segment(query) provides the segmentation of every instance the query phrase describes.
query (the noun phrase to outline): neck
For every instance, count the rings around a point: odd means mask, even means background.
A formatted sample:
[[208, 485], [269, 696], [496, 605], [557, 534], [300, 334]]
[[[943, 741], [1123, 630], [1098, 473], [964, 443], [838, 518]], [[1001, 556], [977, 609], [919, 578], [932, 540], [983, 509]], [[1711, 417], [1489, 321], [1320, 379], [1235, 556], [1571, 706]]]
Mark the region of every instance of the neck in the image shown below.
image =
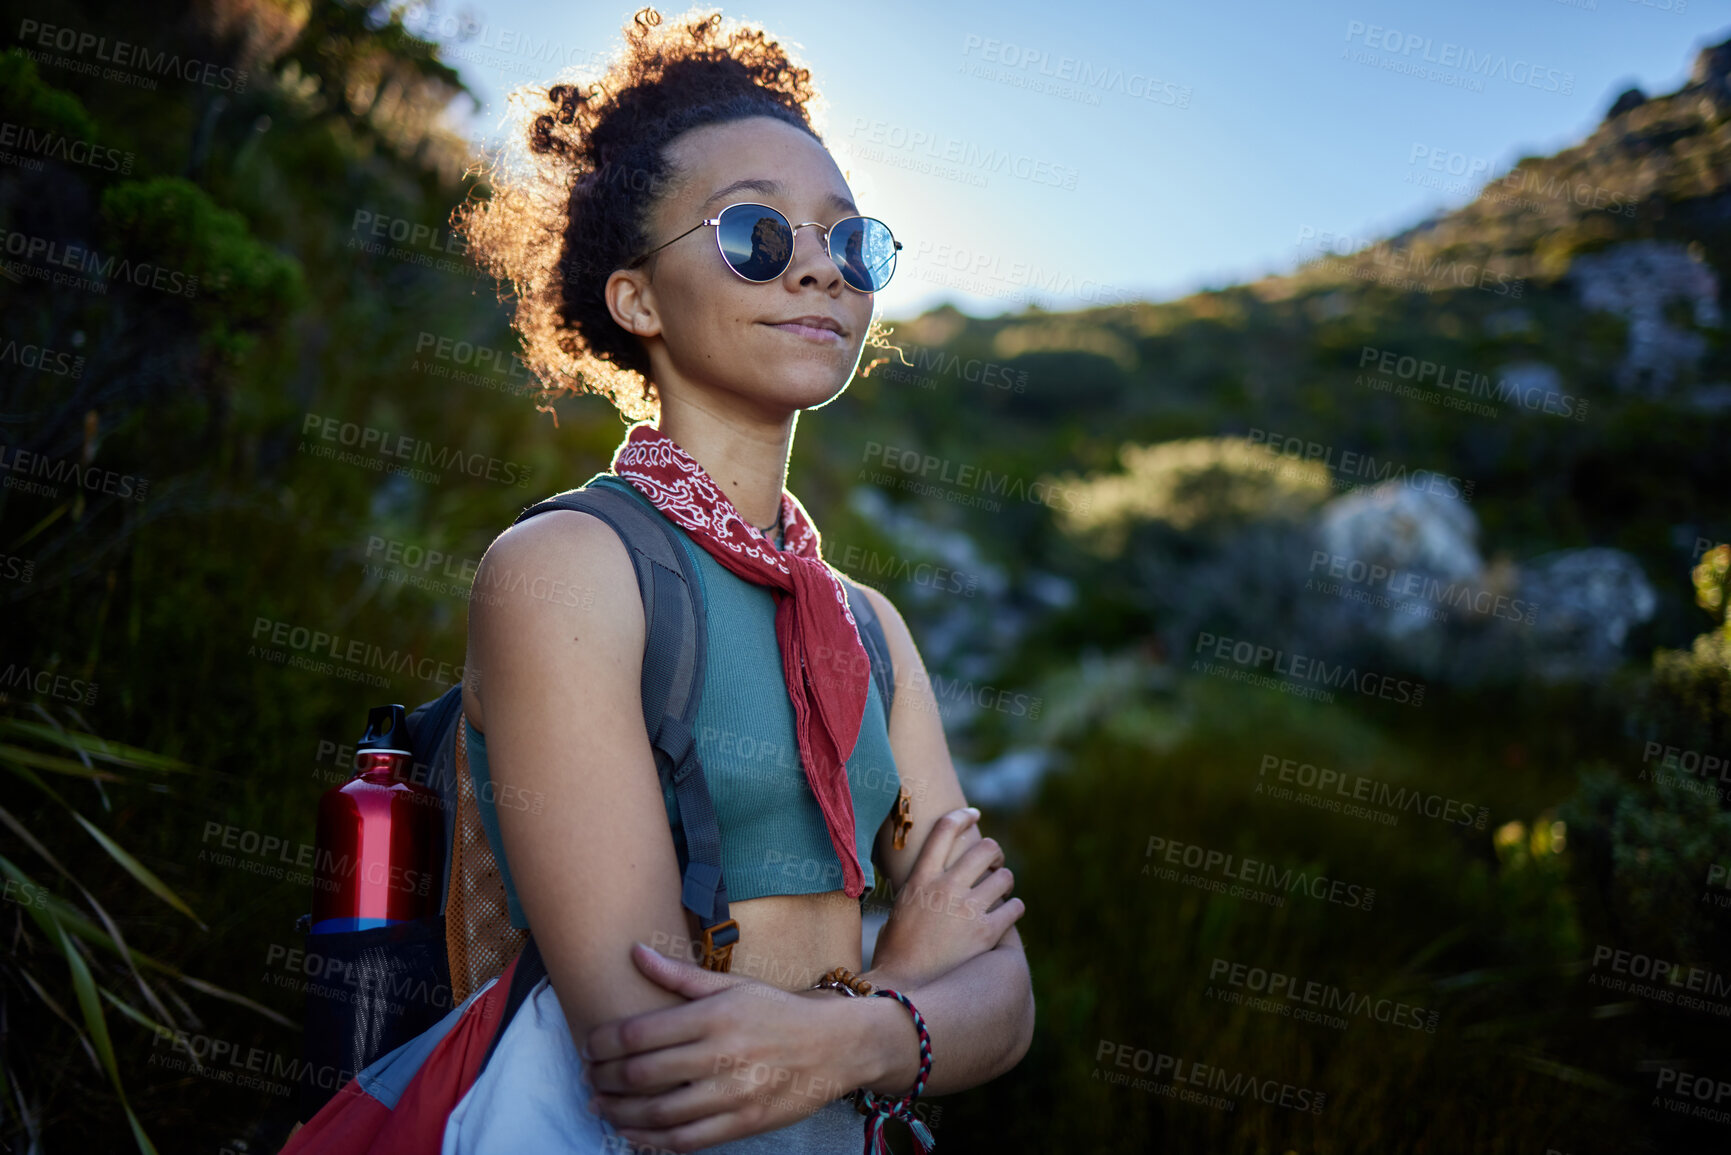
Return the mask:
[[698, 462], [750, 523], [773, 534], [786, 479], [787, 465], [799, 411], [787, 412], [779, 421], [737, 411], [701, 396], [694, 397], [670, 391], [663, 393], [658, 428]]

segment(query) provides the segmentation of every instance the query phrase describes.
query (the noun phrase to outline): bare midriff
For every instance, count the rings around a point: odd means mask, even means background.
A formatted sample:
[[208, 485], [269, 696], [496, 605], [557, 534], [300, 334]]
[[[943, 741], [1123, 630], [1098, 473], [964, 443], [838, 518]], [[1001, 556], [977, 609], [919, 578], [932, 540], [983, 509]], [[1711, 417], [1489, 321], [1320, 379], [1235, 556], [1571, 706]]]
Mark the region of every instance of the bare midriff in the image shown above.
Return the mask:
[[[770, 895], [729, 903], [729, 913], [738, 925], [740, 936], [732, 950], [730, 972], [790, 991], [808, 989], [821, 975], [839, 965], [856, 972], [862, 970], [861, 917], [859, 901], [839, 890], [816, 894]], [[695, 962], [701, 952], [696, 917], [684, 910], [690, 942], [672, 945], [662, 953], [679, 954], [674, 948], [684, 946], [683, 956]], [[463, 693], [464, 712], [476, 730], [486, 733], [481, 701], [467, 685]]]

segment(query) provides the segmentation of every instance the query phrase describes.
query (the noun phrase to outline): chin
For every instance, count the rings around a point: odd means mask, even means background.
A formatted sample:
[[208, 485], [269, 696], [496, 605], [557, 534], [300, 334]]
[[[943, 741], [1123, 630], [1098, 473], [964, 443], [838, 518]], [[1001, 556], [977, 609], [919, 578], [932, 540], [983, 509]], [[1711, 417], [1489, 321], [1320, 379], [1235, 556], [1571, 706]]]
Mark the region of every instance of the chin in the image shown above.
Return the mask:
[[758, 378], [754, 383], [753, 394], [764, 403], [792, 411], [815, 408], [832, 400], [841, 393], [851, 376], [851, 372], [841, 373], [832, 366], [817, 367], [813, 366], [790, 367], [781, 372]]
[[772, 402], [790, 409], [805, 409], [821, 406], [841, 393], [852, 378], [861, 359], [861, 349], [849, 351], [836, 351], [827, 356], [765, 359], [758, 362], [761, 370], [752, 378], [752, 392], [766, 402]]

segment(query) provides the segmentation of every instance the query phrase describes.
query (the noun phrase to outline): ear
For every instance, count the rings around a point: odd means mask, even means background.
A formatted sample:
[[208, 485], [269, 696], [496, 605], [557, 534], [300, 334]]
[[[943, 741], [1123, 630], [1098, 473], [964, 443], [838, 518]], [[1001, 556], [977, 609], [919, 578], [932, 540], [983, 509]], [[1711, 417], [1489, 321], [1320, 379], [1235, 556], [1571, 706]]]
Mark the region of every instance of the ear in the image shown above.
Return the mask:
[[646, 272], [640, 269], [615, 269], [604, 286], [604, 296], [610, 312], [617, 323], [628, 332], [642, 338], [650, 338], [660, 335], [660, 325], [653, 286]]

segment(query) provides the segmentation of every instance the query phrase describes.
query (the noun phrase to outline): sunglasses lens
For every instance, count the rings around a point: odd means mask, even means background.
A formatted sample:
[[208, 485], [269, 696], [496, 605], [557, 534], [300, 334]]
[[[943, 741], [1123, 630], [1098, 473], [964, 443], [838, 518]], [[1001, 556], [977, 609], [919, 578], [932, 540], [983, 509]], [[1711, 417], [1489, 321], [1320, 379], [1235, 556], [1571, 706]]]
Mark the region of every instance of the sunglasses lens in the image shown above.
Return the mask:
[[894, 239], [888, 227], [873, 217], [852, 217], [836, 223], [829, 233], [830, 252], [846, 281], [854, 288], [863, 292], [877, 292], [887, 285], [896, 267], [896, 251]]
[[762, 282], [773, 280], [785, 271], [792, 257], [793, 235], [789, 222], [779, 213], [765, 206], [742, 204], [727, 207], [720, 216], [717, 234], [724, 260], [741, 276], [748, 280]]

